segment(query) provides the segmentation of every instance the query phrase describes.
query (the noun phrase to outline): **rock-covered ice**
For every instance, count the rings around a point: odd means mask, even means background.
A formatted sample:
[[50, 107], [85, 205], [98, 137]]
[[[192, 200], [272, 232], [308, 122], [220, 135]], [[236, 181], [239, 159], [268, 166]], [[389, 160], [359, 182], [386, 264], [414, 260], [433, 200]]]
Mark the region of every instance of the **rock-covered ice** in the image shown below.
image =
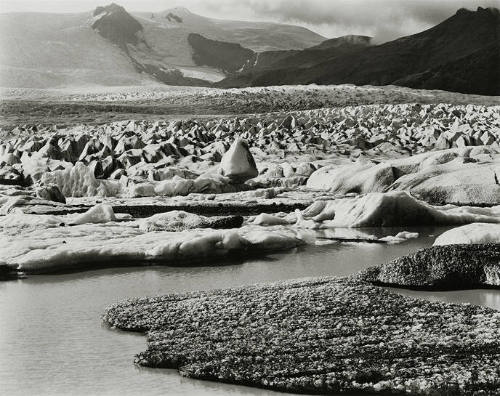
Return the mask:
[[167, 212], [157, 214], [147, 218], [141, 219], [136, 221], [140, 230], [148, 232], [155, 231], [179, 231], [200, 228], [224, 229], [233, 228], [239, 228], [243, 223], [243, 217], [239, 216], [219, 216], [209, 217], [178, 210], [174, 210]]

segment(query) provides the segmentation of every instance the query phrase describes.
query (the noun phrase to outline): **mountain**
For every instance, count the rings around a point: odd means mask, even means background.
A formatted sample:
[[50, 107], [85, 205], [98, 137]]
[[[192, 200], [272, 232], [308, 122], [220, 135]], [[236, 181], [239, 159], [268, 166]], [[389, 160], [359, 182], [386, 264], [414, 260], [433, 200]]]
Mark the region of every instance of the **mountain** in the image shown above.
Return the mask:
[[390, 84], [429, 89], [443, 89], [452, 91], [490, 95], [500, 95], [500, 10], [480, 7], [475, 11], [461, 9], [456, 14], [432, 28], [420, 33], [402, 38], [377, 46], [370, 46], [366, 41], [356, 49], [351, 47], [346, 53], [336, 52], [336, 43], [331, 47], [328, 41], [315, 48], [326, 48], [322, 55], [315, 59], [311, 54], [313, 48], [294, 52], [264, 69], [254, 68], [229, 77], [217, 85], [226, 87], [243, 86], [259, 86], [289, 84], [331, 84], [352, 83], [358, 85], [386, 85]]
[[139, 33], [143, 31], [143, 26], [122, 7], [113, 3], [105, 7], [97, 7], [93, 13], [94, 21], [91, 26], [95, 30], [103, 37], [114, 43], [122, 49], [127, 50], [127, 45], [137, 45], [139, 41]]
[[209, 85], [209, 81], [184, 75], [180, 70], [175, 67], [175, 61], [164, 58], [170, 54], [164, 51], [161, 47], [157, 46], [151, 37], [159, 37], [151, 34], [150, 25], [135, 18], [122, 7], [113, 3], [104, 7], [99, 7], [94, 11], [91, 27], [95, 31], [107, 41], [121, 49], [128, 58], [138, 73], [148, 76], [153, 79], [160, 82], [171, 85], [198, 86]]
[[251, 68], [248, 68], [244, 71], [276, 70], [294, 68], [309, 68], [321, 63], [332, 59], [336, 57], [348, 55], [362, 50], [371, 45], [371, 38], [366, 36], [349, 35], [323, 41], [321, 44], [302, 50], [278, 51], [271, 51], [260, 53]]
[[260, 71], [294, 67], [310, 67], [336, 56], [348, 54], [370, 45], [371, 37], [351, 35], [323, 41], [321, 44], [302, 50], [270, 51], [256, 52], [238, 44], [208, 39], [198, 34], [192, 34], [188, 35], [188, 40], [193, 50], [193, 59], [196, 64], [215, 67], [234, 77]]
[[209, 39], [240, 44], [244, 47], [257, 52], [272, 50], [304, 49], [319, 44], [326, 38], [300, 26], [263, 22], [233, 21], [229, 20], [208, 18], [193, 13], [182, 7], [177, 7], [157, 13], [132, 13], [144, 25], [151, 25], [157, 28], [164, 28], [168, 32], [174, 30], [177, 38], [182, 37], [185, 42], [189, 34], [194, 33], [199, 34]]
[[325, 49], [338, 48], [350, 46], [355, 47], [364, 47], [372, 45], [372, 37], [367, 36], [355, 35], [348, 35], [340, 37], [326, 40], [319, 44], [309, 49]]
[[220, 67], [200, 65], [198, 60], [193, 59], [193, 49], [188, 40], [189, 34], [198, 34], [210, 40], [238, 44], [252, 51], [303, 49], [321, 43], [325, 38], [307, 29], [295, 26], [272, 23], [229, 21], [209, 18], [197, 15], [184, 8], [175, 8], [156, 13], [131, 13], [115, 3], [97, 8], [91, 12], [74, 14], [10, 13], [0, 15], [0, 86], [41, 88], [94, 85], [135, 85], [156, 82], [180, 85], [207, 85], [211, 82], [220, 80], [228, 75]]
[[373, 45], [370, 37], [353, 35], [327, 39], [302, 27], [272, 23], [235, 21], [207, 18], [178, 7], [155, 13], [131, 13], [119, 5], [113, 3], [88, 13], [70, 14], [15, 13], [0, 14], [0, 86], [38, 88], [96, 85], [139, 85], [155, 83], [226, 87], [261, 86], [292, 84], [320, 84], [393, 85], [500, 96], [500, 10], [492, 8], [479, 8], [475, 11], [462, 9], [448, 19], [428, 30], [379, 45]]
[[255, 57], [255, 52], [249, 49], [243, 47], [239, 44], [208, 39], [196, 33], [190, 33], [187, 40], [193, 49], [193, 60], [197, 65], [214, 67], [229, 73], [239, 71], [249, 61]]

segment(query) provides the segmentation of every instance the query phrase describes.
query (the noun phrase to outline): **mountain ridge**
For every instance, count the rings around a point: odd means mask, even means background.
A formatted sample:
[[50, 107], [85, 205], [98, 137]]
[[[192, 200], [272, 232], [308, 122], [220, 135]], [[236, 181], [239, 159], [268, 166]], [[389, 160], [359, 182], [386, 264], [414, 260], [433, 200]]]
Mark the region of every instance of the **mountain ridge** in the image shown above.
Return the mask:
[[[0, 46], [3, 50], [0, 59], [0, 85], [4, 87], [47, 88], [74, 86], [112, 85], [138, 85], [155, 83], [163, 83], [175, 85], [197, 85], [208, 86], [211, 82], [222, 80], [226, 75], [217, 68], [197, 65], [192, 56], [193, 51], [188, 41], [189, 33], [198, 33], [213, 39], [238, 43], [255, 48], [272, 48], [276, 49], [303, 48], [322, 42], [324, 37], [300, 27], [293, 28], [278, 24], [267, 24], [273, 28], [262, 29], [262, 23], [246, 22], [244, 26], [234, 21], [214, 20], [195, 14], [184, 8], [173, 8], [160, 13], [130, 13], [118, 4], [113, 3], [88, 12], [55, 14], [51, 13], [0, 13]], [[163, 18], [169, 13], [182, 18]]]
[[[425, 31], [375, 46], [368, 46], [357, 51], [338, 56], [304, 67], [291, 61], [289, 57], [281, 60], [288, 66], [261, 71], [250, 70], [237, 76], [231, 76], [216, 85], [223, 87], [258, 86], [292, 84], [333, 84], [352, 83], [358, 85], [374, 85], [405, 84], [414, 88], [444, 89], [473, 94], [500, 95], [499, 79], [500, 11], [496, 9], [486, 9], [479, 7], [477, 11], [461, 10], [441, 23]], [[299, 58], [307, 53], [307, 49], [293, 55]], [[460, 67], [460, 60], [467, 61], [468, 68]], [[446, 71], [446, 64], [451, 69]]]
[[327, 39], [303, 28], [290, 25], [262, 22], [230, 21], [200, 16], [181, 6], [154, 13], [130, 13], [120, 5], [113, 3], [86, 13], [62, 14], [18, 13], [0, 14], [0, 45], [3, 49], [0, 65], [0, 85], [7, 87], [58, 87], [86, 85], [141, 85], [155, 82], [172, 85], [195, 85], [228, 88], [234, 87], [309, 84], [403, 85], [414, 88], [439, 89], [468, 93], [500, 95], [499, 69], [500, 45], [500, 10], [493, 8], [479, 8], [475, 11], [460, 9], [453, 15], [430, 29], [375, 46], [369, 36], [349, 35]]

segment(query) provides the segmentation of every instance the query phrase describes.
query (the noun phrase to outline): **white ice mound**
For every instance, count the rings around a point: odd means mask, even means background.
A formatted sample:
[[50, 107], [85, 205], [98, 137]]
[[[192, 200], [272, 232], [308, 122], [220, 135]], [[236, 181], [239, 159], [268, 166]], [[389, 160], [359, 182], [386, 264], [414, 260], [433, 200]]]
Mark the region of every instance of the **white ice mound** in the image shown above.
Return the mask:
[[302, 239], [289, 235], [289, 234], [272, 231], [253, 230], [249, 232], [244, 235], [245, 241], [257, 251], [276, 250], [281, 250], [290, 249], [297, 246], [301, 245], [303, 243]]
[[50, 159], [42, 156], [38, 153], [33, 153], [30, 155], [25, 151], [21, 157], [21, 161], [23, 168], [23, 174], [27, 177], [29, 176], [33, 181], [37, 181], [47, 172], [60, 169], [70, 169], [73, 165], [72, 163], [63, 161]]
[[265, 213], [262, 213], [255, 217], [253, 224], [258, 225], [267, 225], [271, 226], [276, 225], [286, 225], [290, 223], [287, 219], [273, 215]]
[[14, 233], [18, 230], [26, 228], [35, 228], [40, 227], [44, 228], [48, 227], [57, 226], [65, 222], [61, 216], [43, 215], [25, 214], [21, 209], [17, 208], [10, 212], [4, 216], [0, 216], [0, 229], [5, 232], [8, 229], [12, 229]]
[[222, 158], [220, 168], [222, 175], [230, 178], [234, 182], [240, 183], [258, 176], [258, 170], [254, 159], [249, 149], [247, 142], [239, 138], [233, 142], [233, 143], [229, 149]]
[[487, 208], [457, 207], [449, 205], [441, 207], [435, 207], [414, 198], [405, 192], [390, 192], [388, 193], [370, 193], [360, 197], [331, 200], [323, 204], [315, 203], [303, 212], [310, 215], [315, 222], [320, 222], [329, 227], [375, 227], [435, 225], [464, 224], [480, 221], [491, 223], [500, 223], [500, 207]]
[[155, 185], [154, 190], [154, 195], [171, 196], [185, 196], [194, 190], [194, 181], [190, 179], [185, 179], [180, 177], [176, 175], [170, 180], [166, 180], [162, 181]]
[[89, 209], [87, 212], [80, 214], [71, 214], [58, 216], [52, 215], [25, 214], [20, 208], [15, 209], [6, 215], [0, 217], [0, 229], [12, 235], [16, 233], [16, 230], [57, 227], [68, 225], [95, 224], [113, 222], [117, 220], [114, 212], [111, 206], [106, 204], [98, 204]]
[[468, 244], [485, 244], [492, 243], [496, 244], [500, 243], [500, 224], [482, 223], [474, 223], [452, 229], [443, 233], [435, 240], [434, 245]]
[[100, 180], [96, 179], [91, 169], [81, 162], [77, 162], [72, 168], [44, 173], [41, 179], [41, 183], [45, 185], [53, 184], [57, 185], [65, 197], [81, 197], [104, 196], [115, 196], [119, 195], [121, 186], [118, 181], [112, 180]]
[[395, 244], [404, 242], [410, 239], [414, 239], [419, 237], [419, 233], [414, 232], [402, 231], [393, 236], [388, 236], [380, 238], [379, 240], [385, 242], [389, 244]]
[[395, 181], [393, 170], [390, 165], [382, 164], [376, 165], [372, 163], [355, 163], [353, 164], [339, 166], [337, 165], [327, 166], [316, 171], [311, 175], [307, 182], [307, 187], [314, 189], [325, 190], [340, 194], [355, 193], [362, 194], [372, 192], [381, 192]]
[[185, 179], [176, 175], [172, 179], [160, 181], [149, 181], [136, 184], [132, 183], [128, 186], [126, 195], [133, 198], [140, 197], [167, 196], [167, 197], [180, 196], [186, 196], [192, 193], [207, 194], [214, 194], [235, 191], [237, 186], [230, 184], [231, 180], [219, 174], [205, 174], [193, 179]]
[[404, 158], [393, 159], [377, 164], [373, 162], [359, 160], [346, 165], [329, 165], [315, 171], [307, 181], [307, 187], [320, 190], [327, 190], [338, 195], [344, 195], [348, 193], [366, 194], [372, 192], [397, 191], [410, 191], [412, 195], [431, 203], [494, 204], [499, 203], [500, 191], [496, 175], [500, 157], [496, 150], [490, 147], [479, 146], [460, 149], [451, 149], [434, 152], [428, 152]]
[[117, 220], [114, 212], [112, 206], [105, 204], [98, 204], [91, 208], [86, 212], [82, 214], [77, 216], [74, 220], [71, 221], [71, 224], [85, 224], [94, 223], [94, 224], [111, 222]]

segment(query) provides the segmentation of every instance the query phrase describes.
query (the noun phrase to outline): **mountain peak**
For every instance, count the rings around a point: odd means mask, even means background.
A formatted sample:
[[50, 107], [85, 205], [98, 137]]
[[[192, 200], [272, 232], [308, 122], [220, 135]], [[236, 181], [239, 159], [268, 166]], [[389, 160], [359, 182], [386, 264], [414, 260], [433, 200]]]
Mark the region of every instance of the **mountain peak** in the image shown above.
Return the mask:
[[339, 37], [330, 39], [324, 41], [320, 44], [311, 48], [318, 49], [323, 49], [345, 47], [347, 46], [351, 47], [355, 46], [360, 47], [366, 47], [372, 45], [372, 37], [367, 36], [355, 35], [347, 35]]
[[109, 5], [105, 6], [98, 6], [94, 11], [93, 16], [97, 16], [104, 13], [108, 14], [115, 13], [123, 13], [128, 14], [126, 10], [121, 6], [115, 3], [110, 3]]
[[180, 6], [178, 7], [174, 7], [169, 9], [164, 12], [166, 14], [173, 14], [177, 16], [182, 18], [195, 15], [190, 10], [185, 7]]
[[180, 7], [176, 7], [172, 8], [172, 11], [175, 11], [180, 13], [191, 14], [190, 10], [185, 7], [179, 6]]
[[479, 15], [486, 15], [497, 16], [497, 18], [500, 14], [500, 10], [496, 8], [490, 7], [485, 8], [481, 7], [477, 7], [476, 11], [468, 9], [463, 7], [459, 9], [456, 13], [456, 15], [461, 16], [471, 16], [476, 14]]
[[492, 7], [485, 8], [479, 7], [478, 7], [477, 11], [478, 13], [482, 12], [482, 13], [491, 15], [497, 17], [499, 17], [500, 15], [500, 9]]
[[142, 25], [134, 18], [121, 6], [113, 3], [103, 7], [97, 7], [94, 12], [93, 16], [98, 18], [93, 22], [92, 27], [103, 37], [109, 40], [120, 47], [125, 48], [127, 44], [137, 44], [138, 40], [137, 33], [143, 29]]

